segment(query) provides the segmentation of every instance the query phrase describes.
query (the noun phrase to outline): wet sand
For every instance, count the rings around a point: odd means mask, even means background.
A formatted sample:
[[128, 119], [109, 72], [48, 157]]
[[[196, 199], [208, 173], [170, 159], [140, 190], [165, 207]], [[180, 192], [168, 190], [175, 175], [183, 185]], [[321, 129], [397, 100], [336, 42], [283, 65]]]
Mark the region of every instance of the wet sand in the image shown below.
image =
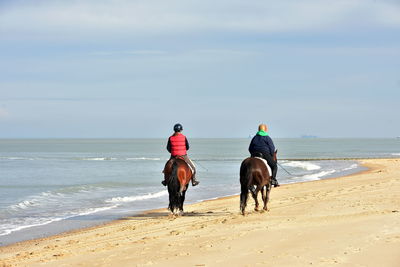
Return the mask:
[[370, 159], [359, 161], [370, 170], [355, 175], [311, 182], [284, 185], [271, 191], [270, 212], [254, 212], [254, 200], [249, 198], [246, 217], [239, 214], [239, 196], [209, 201], [185, 206], [185, 216], [173, 218], [166, 209], [150, 211], [138, 216], [130, 217], [100, 226], [71, 232], [36, 240], [27, 241], [0, 248], [0, 267], [7, 266], [228, 266], [253, 266], [257, 265], [278, 266], [400, 266], [400, 159]]

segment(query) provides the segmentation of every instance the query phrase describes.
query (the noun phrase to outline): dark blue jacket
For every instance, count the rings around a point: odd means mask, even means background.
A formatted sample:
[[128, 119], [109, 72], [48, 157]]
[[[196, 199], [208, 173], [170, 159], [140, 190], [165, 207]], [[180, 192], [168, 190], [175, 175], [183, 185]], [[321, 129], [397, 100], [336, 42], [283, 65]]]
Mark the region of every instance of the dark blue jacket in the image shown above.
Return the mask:
[[272, 140], [269, 136], [263, 136], [256, 134], [251, 141], [249, 148], [249, 151], [251, 154], [255, 152], [260, 152], [264, 154], [268, 154], [272, 156], [273, 155], [275, 151], [275, 147]]

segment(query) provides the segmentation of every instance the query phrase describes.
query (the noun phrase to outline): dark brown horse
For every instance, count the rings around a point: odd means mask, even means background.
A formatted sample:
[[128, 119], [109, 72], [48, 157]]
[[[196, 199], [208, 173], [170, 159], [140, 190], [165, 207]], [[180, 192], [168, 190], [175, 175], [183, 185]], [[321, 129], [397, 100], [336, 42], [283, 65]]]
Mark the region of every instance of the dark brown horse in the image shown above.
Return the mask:
[[185, 199], [185, 195], [190, 181], [192, 176], [192, 172], [190, 168], [186, 162], [182, 158], [176, 157], [178, 158], [173, 158], [168, 161], [165, 166], [164, 173], [167, 183], [169, 195], [169, 205], [168, 207], [172, 214], [176, 215], [179, 214], [183, 214], [183, 204]]
[[[259, 207], [258, 196], [258, 192], [261, 191], [262, 199], [264, 203], [263, 210], [268, 211], [267, 205], [269, 200], [269, 196], [271, 189], [271, 182], [272, 174], [271, 169], [267, 165], [267, 161], [259, 157], [250, 157], [243, 160], [240, 169], [240, 179], [241, 187], [240, 204], [240, 208], [242, 215], [245, 215], [245, 210], [247, 203], [249, 189], [255, 201], [255, 209], [257, 212]], [[274, 160], [276, 160], [276, 151], [274, 155]]]

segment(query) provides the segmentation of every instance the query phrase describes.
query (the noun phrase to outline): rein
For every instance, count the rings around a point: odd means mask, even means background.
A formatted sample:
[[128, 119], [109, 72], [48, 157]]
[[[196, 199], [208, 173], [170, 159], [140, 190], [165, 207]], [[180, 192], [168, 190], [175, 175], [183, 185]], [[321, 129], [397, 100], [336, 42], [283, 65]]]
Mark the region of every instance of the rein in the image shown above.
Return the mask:
[[289, 172], [280, 164], [279, 164], [278, 160], [277, 163], [280, 167], [281, 168], [287, 173], [291, 176], [295, 176]]

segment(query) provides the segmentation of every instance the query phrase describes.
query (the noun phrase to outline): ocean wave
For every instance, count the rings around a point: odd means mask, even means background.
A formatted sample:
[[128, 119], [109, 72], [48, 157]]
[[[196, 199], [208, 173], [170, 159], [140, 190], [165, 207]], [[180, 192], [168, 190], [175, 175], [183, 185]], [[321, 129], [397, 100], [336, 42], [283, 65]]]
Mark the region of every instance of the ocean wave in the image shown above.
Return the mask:
[[315, 164], [309, 162], [299, 161], [289, 161], [287, 162], [282, 163], [282, 165], [290, 167], [299, 168], [304, 169], [308, 171], [318, 170], [322, 167]]
[[39, 158], [24, 157], [0, 157], [0, 160], [22, 160], [20, 161], [25, 160], [35, 160]]
[[393, 153], [390, 155], [396, 156], [400, 156], [400, 153]]
[[131, 202], [150, 199], [157, 198], [159, 198], [163, 196], [168, 195], [168, 191], [164, 190], [156, 193], [151, 193], [144, 195], [137, 196], [121, 197], [116, 197], [109, 199], [108, 199], [104, 202], [109, 203], [118, 203]]
[[335, 170], [328, 170], [326, 171], [322, 171], [317, 173], [304, 175], [305, 176], [303, 176], [299, 178], [303, 180], [307, 180], [311, 181], [314, 180], [318, 180], [323, 177], [329, 175], [330, 175], [336, 172]]
[[64, 214], [59, 214], [58, 216], [48, 217], [37, 217], [39, 216], [31, 217], [24, 217], [23, 219], [9, 220], [9, 222], [0, 222], [0, 236], [8, 235], [14, 232], [33, 227], [46, 225], [51, 223], [60, 221], [75, 217], [88, 215], [103, 211], [109, 210], [117, 207], [120, 205], [115, 205], [111, 206], [92, 208], [82, 209], [78, 211], [74, 211], [68, 212]]
[[63, 195], [59, 193], [43, 192], [38, 195], [32, 196], [28, 199], [22, 201], [16, 204], [14, 204], [8, 207], [9, 210], [17, 211], [22, 210], [26, 210], [30, 208], [37, 207], [42, 205], [46, 205], [50, 202], [53, 202], [55, 198], [59, 198], [64, 196]]
[[25, 200], [23, 201], [18, 203], [10, 206], [9, 208], [13, 210], [27, 209], [31, 207], [37, 206], [37, 201], [35, 200]]
[[26, 218], [24, 222], [20, 222], [20, 221], [13, 223], [1, 223], [0, 230], [0, 236], [8, 235], [14, 232], [22, 230], [28, 228], [50, 224], [50, 223], [62, 220], [66, 218], [46, 218], [48, 219], [40, 218]]
[[358, 164], [352, 164], [352, 165], [348, 167], [343, 169], [343, 171], [346, 171], [354, 169], [358, 167]]
[[113, 160], [117, 160], [117, 158], [111, 157], [89, 157], [87, 158], [80, 158], [79, 160], [95, 161], [100, 161]]
[[140, 157], [137, 157], [133, 158], [126, 158], [126, 160], [135, 160], [133, 161], [138, 160], [148, 160], [157, 161], [161, 160], [161, 158], [157, 158], [156, 156], [156, 158]]
[[89, 208], [85, 210], [80, 211], [74, 215], [68, 218], [74, 217], [88, 215], [103, 211], [109, 210], [112, 209], [116, 208], [120, 205], [115, 205], [111, 206], [102, 207], [94, 208]]
[[211, 157], [207, 158], [192, 158], [190, 159], [196, 163], [197, 161], [206, 162], [219, 162], [232, 161], [236, 161], [240, 162], [244, 160], [246, 158], [241, 157], [223, 158], [216, 158]]
[[32, 195], [21, 201], [8, 207], [8, 210], [12, 211], [16, 211], [25, 210], [32, 208], [37, 208], [42, 206], [45, 207], [51, 205], [49, 204], [57, 205], [57, 203], [61, 203], [65, 200], [72, 197], [79, 197], [79, 195], [86, 195], [89, 193], [101, 190], [103, 189], [103, 187], [94, 185], [78, 185], [76, 186], [72, 186], [58, 189], [54, 191], [48, 191], [42, 192], [36, 195]]

